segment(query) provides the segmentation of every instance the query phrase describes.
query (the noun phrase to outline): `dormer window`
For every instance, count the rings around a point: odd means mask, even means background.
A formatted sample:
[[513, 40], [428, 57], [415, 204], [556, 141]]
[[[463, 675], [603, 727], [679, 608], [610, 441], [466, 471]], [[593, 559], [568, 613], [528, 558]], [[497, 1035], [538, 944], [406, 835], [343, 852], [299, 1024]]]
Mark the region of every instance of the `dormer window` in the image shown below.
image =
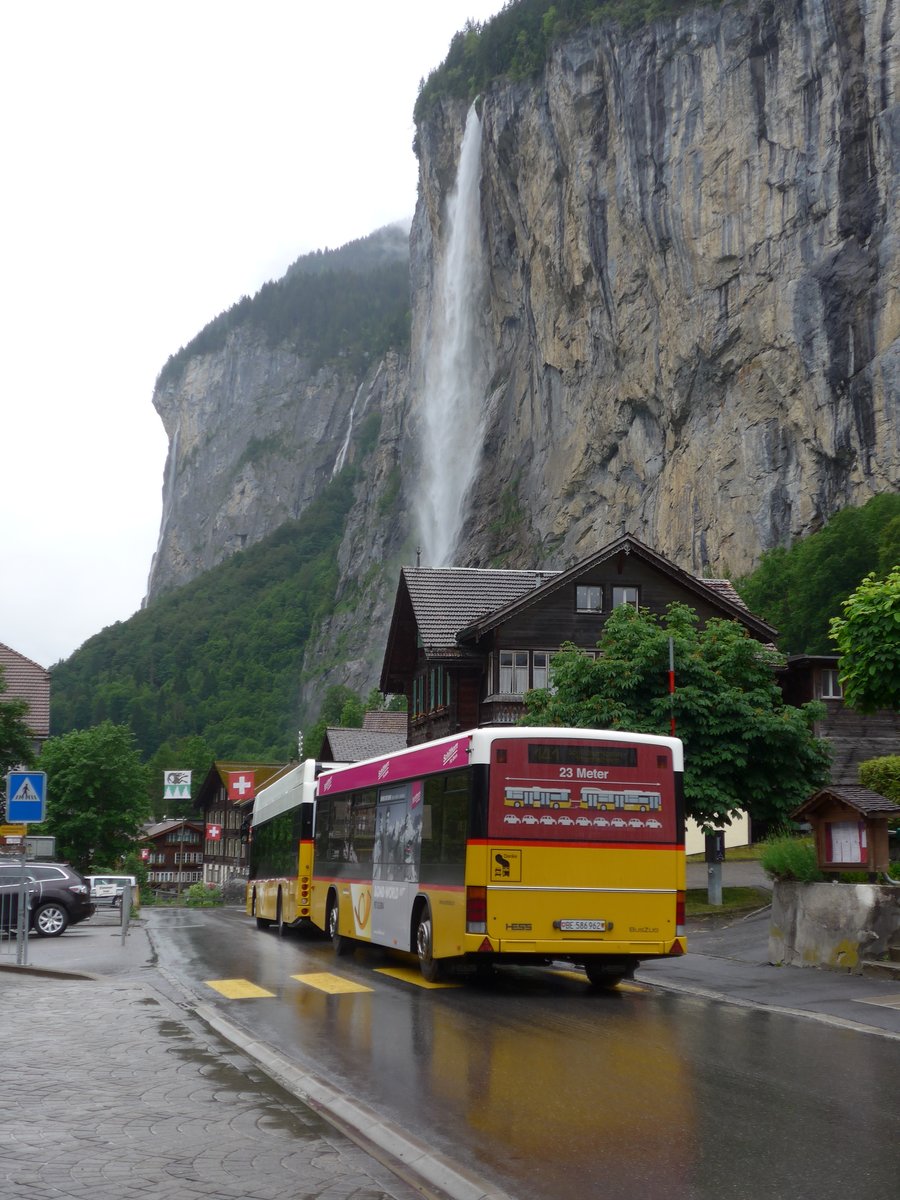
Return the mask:
[[614, 608], [624, 605], [629, 605], [637, 609], [639, 606], [639, 588], [632, 586], [614, 586], [612, 590], [612, 607]]
[[576, 585], [576, 612], [603, 612], [603, 588], [599, 585]]

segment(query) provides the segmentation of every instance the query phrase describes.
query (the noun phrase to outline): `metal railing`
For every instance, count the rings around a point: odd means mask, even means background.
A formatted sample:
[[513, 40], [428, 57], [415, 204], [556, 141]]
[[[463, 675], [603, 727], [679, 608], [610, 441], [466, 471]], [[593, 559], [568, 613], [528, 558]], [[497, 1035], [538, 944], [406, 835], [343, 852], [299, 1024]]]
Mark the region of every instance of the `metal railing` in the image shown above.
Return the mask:
[[10, 957], [15, 956], [16, 965], [25, 966], [28, 960], [28, 929], [35, 885], [26, 875], [26, 861], [24, 852], [18, 862], [20, 872], [18, 880], [10, 879], [0, 891], [0, 953]]

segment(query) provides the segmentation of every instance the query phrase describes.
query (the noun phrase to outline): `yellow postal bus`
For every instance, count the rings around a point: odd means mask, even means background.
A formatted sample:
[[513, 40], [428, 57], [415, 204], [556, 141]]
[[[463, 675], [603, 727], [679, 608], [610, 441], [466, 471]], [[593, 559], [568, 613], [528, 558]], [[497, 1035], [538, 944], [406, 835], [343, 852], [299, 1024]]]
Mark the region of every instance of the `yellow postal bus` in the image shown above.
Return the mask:
[[[498, 964], [564, 961], [582, 965], [593, 984], [608, 987], [631, 975], [639, 960], [685, 954], [683, 752], [679, 739], [645, 734], [565, 728], [486, 727], [318, 774], [305, 828], [306, 846], [314, 829], [313, 862], [302, 862], [303, 820], [297, 823], [291, 852], [299, 862], [298, 905], [291, 901], [291, 916], [304, 915], [330, 936], [339, 955], [359, 941], [417, 954], [423, 975], [434, 982], [456, 963], [485, 968]], [[258, 917], [262, 887], [250, 880]]]

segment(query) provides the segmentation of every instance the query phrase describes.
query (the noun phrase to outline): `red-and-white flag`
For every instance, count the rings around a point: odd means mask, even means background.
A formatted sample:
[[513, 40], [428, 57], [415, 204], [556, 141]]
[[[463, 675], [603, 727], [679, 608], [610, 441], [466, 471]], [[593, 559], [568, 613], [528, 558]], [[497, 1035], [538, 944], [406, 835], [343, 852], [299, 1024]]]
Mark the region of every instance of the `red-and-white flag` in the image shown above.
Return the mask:
[[228, 772], [228, 799], [239, 801], [255, 798], [255, 772], [251, 771]]
[[206, 839], [210, 841], [220, 841], [222, 837], [222, 827], [218, 824], [206, 824]]

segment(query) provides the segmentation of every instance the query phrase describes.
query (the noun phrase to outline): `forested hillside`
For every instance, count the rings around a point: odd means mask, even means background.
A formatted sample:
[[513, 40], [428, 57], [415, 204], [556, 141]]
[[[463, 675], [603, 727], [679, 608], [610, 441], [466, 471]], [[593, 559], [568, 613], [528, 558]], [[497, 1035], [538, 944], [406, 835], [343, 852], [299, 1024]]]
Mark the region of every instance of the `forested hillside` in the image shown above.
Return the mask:
[[[317, 619], [331, 612], [339, 575], [335, 557], [352, 496], [354, 472], [344, 471], [304, 517], [124, 622], [105, 629], [52, 671], [54, 735], [108, 720], [131, 725], [143, 755], [149, 759], [165, 743], [199, 735], [217, 758], [287, 760], [294, 754], [301, 717], [299, 698], [303, 652]], [[828, 619], [840, 612], [840, 603], [870, 570], [883, 575], [900, 559], [900, 495], [885, 495], [837, 515], [827, 527], [789, 549], [767, 553], [757, 571], [736, 584], [751, 609], [783, 630], [780, 648], [789, 653], [835, 653], [827, 637]], [[303, 715], [307, 744], [319, 744], [318, 711]], [[322, 695], [331, 722], [350, 695], [344, 691], [339, 697]]]
[[788, 548], [777, 547], [763, 555], [759, 568], [735, 585], [750, 609], [779, 629], [779, 649], [788, 654], [833, 654], [837, 652], [829, 637], [829, 620], [840, 614], [842, 602], [871, 570], [883, 578], [900, 560], [900, 494], [886, 494], [872, 498], [864, 507], [846, 509], [835, 515], [825, 528]]
[[221, 349], [230, 331], [245, 325], [262, 330], [271, 346], [286, 343], [309, 358], [314, 368], [340, 357], [353, 369], [368, 359], [377, 360], [390, 348], [403, 350], [408, 346], [410, 311], [407, 231], [392, 225], [335, 250], [318, 251], [298, 258], [281, 279], [268, 282], [252, 297], [246, 296], [208, 323], [196, 337], [169, 358], [157, 378], [157, 389], [176, 378], [190, 358]]
[[306, 643], [318, 617], [331, 609], [339, 575], [335, 557], [352, 497], [354, 472], [346, 468], [298, 521], [285, 525], [274, 534], [127, 620], [105, 629], [52, 671], [52, 734], [95, 725], [105, 720], [131, 725], [143, 756], [149, 758], [164, 742], [200, 734], [219, 757], [288, 760], [296, 751], [301, 664]]

